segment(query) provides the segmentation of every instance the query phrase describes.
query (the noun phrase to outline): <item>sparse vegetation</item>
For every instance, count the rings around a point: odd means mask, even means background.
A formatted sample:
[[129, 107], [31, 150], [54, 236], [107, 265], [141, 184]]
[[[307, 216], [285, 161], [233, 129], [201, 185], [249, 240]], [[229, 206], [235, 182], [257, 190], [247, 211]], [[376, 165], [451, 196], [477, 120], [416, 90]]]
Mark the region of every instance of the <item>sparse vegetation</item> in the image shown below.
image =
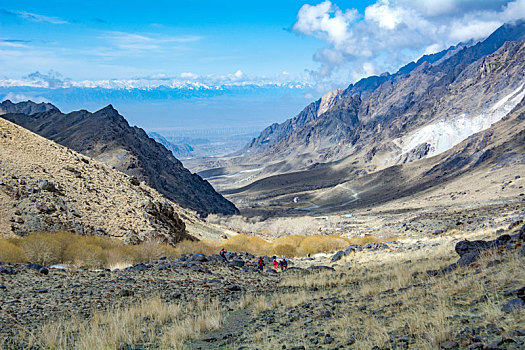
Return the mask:
[[105, 237], [91, 236], [81, 236], [66, 231], [56, 233], [44, 233], [32, 234], [25, 237], [5, 239], [0, 239], [0, 261], [11, 262], [28, 262], [46, 265], [64, 263], [89, 268], [108, 268], [123, 267], [142, 262], [147, 262], [164, 257], [178, 257], [184, 254], [191, 254], [202, 253], [207, 255], [216, 254], [222, 248], [234, 252], [246, 251], [255, 255], [274, 255], [294, 257], [343, 249], [350, 244], [364, 244], [372, 242], [380, 242], [377, 238], [370, 236], [349, 239], [334, 235], [323, 236], [319, 235], [308, 236], [304, 235], [295, 235], [279, 238], [271, 242], [258, 237], [239, 234], [225, 240], [182, 241], [174, 247], [168, 245], [151, 242], [147, 242], [137, 245], [126, 245], [117, 239]]
[[184, 342], [208, 330], [221, 327], [223, 310], [218, 301], [209, 301], [199, 300], [194, 303], [182, 304], [166, 302], [157, 297], [126, 307], [114, 307], [108, 311], [96, 311], [89, 320], [85, 320], [75, 317], [45, 324], [38, 331], [30, 334], [29, 346], [38, 346], [48, 349], [119, 349], [139, 343], [160, 343], [164, 349], [184, 349]]

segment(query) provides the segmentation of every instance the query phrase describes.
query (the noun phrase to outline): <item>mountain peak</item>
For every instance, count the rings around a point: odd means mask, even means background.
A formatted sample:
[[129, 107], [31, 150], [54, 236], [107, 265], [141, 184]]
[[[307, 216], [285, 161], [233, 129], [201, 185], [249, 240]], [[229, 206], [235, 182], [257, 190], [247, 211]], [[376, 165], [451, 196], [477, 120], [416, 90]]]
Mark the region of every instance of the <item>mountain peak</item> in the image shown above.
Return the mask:
[[14, 103], [8, 99], [0, 103], [0, 115], [10, 113], [20, 113], [30, 115], [51, 110], [61, 111], [58, 108], [50, 103], [45, 102], [37, 103], [30, 100]]

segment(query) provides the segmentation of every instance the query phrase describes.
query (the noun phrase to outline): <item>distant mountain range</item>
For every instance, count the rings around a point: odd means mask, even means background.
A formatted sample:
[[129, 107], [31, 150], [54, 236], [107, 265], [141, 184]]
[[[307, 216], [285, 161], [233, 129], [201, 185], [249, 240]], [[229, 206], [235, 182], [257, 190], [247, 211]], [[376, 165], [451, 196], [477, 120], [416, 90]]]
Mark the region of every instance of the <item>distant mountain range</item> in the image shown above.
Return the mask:
[[1, 117], [67, 147], [106, 164], [147, 184], [156, 189], [163, 195], [184, 207], [194, 210], [202, 216], [210, 213], [233, 214], [238, 212], [235, 206], [215, 191], [211, 185], [196, 174], [192, 174], [162, 145], [146, 135], [143, 129], [130, 126], [124, 118], [110, 105], [94, 113], [83, 110], [64, 114], [51, 104], [36, 104], [30, 101], [15, 104], [5, 100], [0, 107], [4, 114]]
[[[335, 187], [352, 182], [362, 189], [358, 199], [345, 199], [349, 206], [369, 205], [381, 195], [394, 191], [388, 198], [399, 198], [418, 189], [429, 188], [428, 178], [440, 184], [452, 174], [464, 173], [467, 163], [469, 171], [493, 161], [497, 153], [500, 158], [508, 156], [504, 147], [495, 152], [490, 144], [477, 141], [465, 144], [474, 135], [486, 135], [487, 130], [499, 130], [497, 139], [518, 142], [515, 146], [520, 149], [522, 120], [520, 116], [525, 90], [525, 22], [521, 21], [503, 25], [487, 38], [477, 43], [460, 44], [436, 54], [426, 56], [401, 68], [397, 73], [366, 78], [341, 90], [332, 91], [309, 105], [296, 116], [280, 124], [272, 124], [233, 157], [207, 164], [213, 168], [199, 173], [232, 199], [247, 206], [253, 206], [255, 199], [272, 199], [279, 203], [298, 197], [314, 198], [304, 191], [326, 191], [321, 197], [326, 199]], [[408, 191], [405, 184], [399, 183], [386, 175], [409, 168], [418, 174], [411, 164], [419, 164], [428, 159], [424, 166], [433, 165], [423, 176], [417, 178]], [[381, 193], [373, 194], [357, 178], [371, 185], [373, 177], [376, 189], [382, 188]], [[390, 179], [391, 188], [383, 188], [383, 182]], [[507, 135], [501, 125], [510, 124]], [[497, 143], [493, 136], [481, 138]], [[468, 154], [462, 162], [457, 154]], [[507, 120], [513, 114], [513, 122]]]

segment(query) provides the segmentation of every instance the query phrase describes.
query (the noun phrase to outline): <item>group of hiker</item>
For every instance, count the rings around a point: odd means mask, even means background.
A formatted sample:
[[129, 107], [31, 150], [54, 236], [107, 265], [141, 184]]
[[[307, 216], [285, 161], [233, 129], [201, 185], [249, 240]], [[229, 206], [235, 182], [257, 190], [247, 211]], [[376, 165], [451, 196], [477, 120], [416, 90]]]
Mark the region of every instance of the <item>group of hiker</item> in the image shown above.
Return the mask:
[[[277, 260], [275, 256], [273, 256], [272, 259], [272, 263], [273, 267], [276, 272], [277, 272], [280, 268], [281, 272], [287, 269], [288, 263], [285, 257], [282, 260], [278, 261]], [[263, 271], [265, 264], [264, 260], [261, 256], [258, 261], [258, 267], [260, 271]]]
[[[287, 262], [286, 258], [282, 257], [284, 258], [278, 262], [276, 256], [272, 256], [272, 263], [273, 267], [276, 272], [280, 270], [281, 272], [285, 270], [288, 266], [288, 262]], [[258, 262], [258, 270], [263, 271], [265, 264], [263, 257], [259, 257]], [[228, 261], [226, 254], [227, 252], [223, 247], [218, 255], [226, 262]]]

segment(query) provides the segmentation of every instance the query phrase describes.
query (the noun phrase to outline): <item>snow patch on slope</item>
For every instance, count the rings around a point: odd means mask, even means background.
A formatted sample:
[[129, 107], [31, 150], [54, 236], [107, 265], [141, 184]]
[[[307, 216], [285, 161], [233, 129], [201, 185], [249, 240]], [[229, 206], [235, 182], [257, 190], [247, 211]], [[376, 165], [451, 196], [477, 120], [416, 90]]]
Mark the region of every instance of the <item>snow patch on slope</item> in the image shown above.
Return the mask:
[[323, 95], [317, 112], [317, 116], [319, 116], [327, 111], [337, 104], [339, 102], [340, 96], [343, 91], [342, 89], [338, 89], [329, 92]]
[[525, 96], [524, 83], [515, 90], [498, 101], [486, 111], [476, 115], [470, 115], [467, 113], [463, 113], [451, 119], [439, 121], [425, 126], [406, 136], [391, 141], [401, 149], [400, 158], [421, 144], [426, 143], [430, 145], [430, 150], [427, 155], [428, 158], [448, 150], [472, 135], [479, 132], [487, 129], [493, 124], [497, 122], [507, 115]]

